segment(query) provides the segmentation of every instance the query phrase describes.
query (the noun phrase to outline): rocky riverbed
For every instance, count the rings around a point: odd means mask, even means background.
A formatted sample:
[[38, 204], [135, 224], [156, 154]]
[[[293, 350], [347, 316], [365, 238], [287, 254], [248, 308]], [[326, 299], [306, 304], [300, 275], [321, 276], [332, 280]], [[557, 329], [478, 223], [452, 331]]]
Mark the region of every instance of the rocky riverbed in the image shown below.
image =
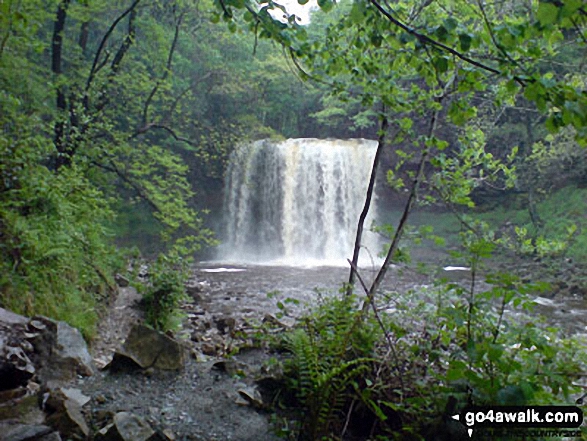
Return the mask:
[[[293, 325], [296, 316], [315, 302], [318, 296], [335, 294], [347, 275], [345, 268], [245, 267], [201, 265], [194, 269], [194, 275], [187, 286], [191, 300], [182, 305], [186, 318], [183, 329], [177, 337], [186, 350], [185, 367], [177, 372], [154, 369], [113, 371], [108, 369], [86, 379], [79, 380], [77, 385], [84, 394], [93, 397], [87, 409], [94, 427], [103, 427], [118, 411], [132, 412], [169, 439], [182, 440], [278, 440], [270, 423], [271, 415], [268, 410], [270, 390], [262, 389], [259, 384], [275, 375], [268, 360], [275, 355], [263, 348], [252, 347], [253, 337], [261, 323], [269, 322], [278, 330]], [[131, 288], [121, 288], [119, 296], [103, 323], [93, 348], [95, 358], [101, 366], [108, 364], [114, 350], [121, 347], [132, 326], [141, 320], [139, 299]], [[394, 286], [403, 291], [428, 280], [425, 276], [394, 269]], [[279, 301], [290, 305], [289, 315], [277, 318]], [[288, 298], [295, 298], [300, 304], [287, 303]]]
[[[121, 278], [117, 296], [100, 323], [98, 333], [88, 352], [78, 332], [64, 324], [43, 318], [25, 318], [0, 309], [0, 346], [2, 358], [0, 381], [0, 440], [12, 441], [76, 439], [115, 440], [279, 440], [271, 424], [270, 390], [261, 386], [278, 377], [268, 362], [274, 355], [266, 348], [252, 345], [261, 323], [269, 323], [277, 331], [292, 326], [297, 316], [323, 296], [335, 294], [348, 275], [344, 268], [315, 268], [201, 265], [195, 267], [187, 289], [191, 298], [182, 305], [185, 316], [183, 328], [174, 338], [154, 332], [140, 325], [143, 320], [139, 294]], [[556, 320], [573, 322], [576, 332], [585, 331], [585, 312], [578, 300], [538, 297], [537, 303]], [[386, 281], [385, 290], [399, 294], [410, 289], [429, 285], [436, 274], [394, 267]], [[466, 270], [449, 274], [456, 281], [468, 279]], [[374, 275], [366, 268], [362, 273], [366, 279]]]

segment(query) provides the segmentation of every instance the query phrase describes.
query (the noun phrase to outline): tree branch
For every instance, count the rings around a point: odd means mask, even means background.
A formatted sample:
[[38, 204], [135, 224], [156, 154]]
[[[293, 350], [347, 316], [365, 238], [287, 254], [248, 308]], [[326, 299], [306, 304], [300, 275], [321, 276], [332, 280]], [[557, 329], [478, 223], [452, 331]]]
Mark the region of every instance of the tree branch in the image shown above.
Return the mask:
[[198, 147], [198, 144], [195, 143], [187, 138], [181, 136], [177, 134], [174, 130], [167, 126], [162, 124], [156, 123], [150, 123], [137, 130], [137, 132], [131, 136], [131, 139], [139, 136], [140, 135], [145, 133], [151, 129], [160, 129], [165, 131], [168, 133], [177, 141], [185, 143], [193, 147]]
[[370, 178], [363, 208], [359, 216], [351, 266], [346, 294], [351, 296], [354, 287], [356, 271], [355, 269], [358, 265], [362, 236], [364, 227], [364, 223], [368, 214], [370, 207], [376, 179], [377, 172], [385, 144], [385, 139], [388, 126], [388, 120], [384, 113], [386, 109], [383, 109], [381, 123], [378, 140], [378, 144], [372, 167]]
[[134, 23], [136, 16], [136, 9], [131, 9], [128, 26], [128, 32], [124, 40], [116, 54], [111, 64], [111, 75], [115, 74], [119, 71], [120, 64], [134, 41], [136, 33]]
[[[367, 310], [369, 306], [373, 301], [375, 295], [394, 257], [405, 228], [414, 203], [415, 203], [424, 173], [424, 169], [430, 153], [430, 147], [426, 147], [422, 154], [409, 196], [402, 215], [385, 259], [370, 288], [366, 299], [363, 304], [363, 311]], [[436, 128], [439, 111], [435, 110], [432, 115], [429, 126], [428, 133], [428, 138], [432, 137]], [[436, 99], [438, 103], [445, 97], [442, 96]]]
[[115, 174], [124, 182], [133, 188], [141, 199], [148, 203], [154, 211], [160, 213], [161, 211], [157, 204], [150, 199], [145, 193], [143, 189], [123, 172], [120, 170], [112, 160], [113, 159], [108, 159], [109, 165], [103, 164], [99, 162], [92, 160], [90, 163], [98, 167]]
[[176, 23], [175, 28], [174, 36], [172, 42], [168, 55], [165, 71], [161, 77], [156, 83], [150, 93], [145, 102], [142, 119], [144, 125], [146, 125], [148, 120], [148, 112], [151, 102], [158, 90], [160, 86], [168, 77], [170, 72], [174, 54], [178, 39], [179, 35], [179, 31], [184, 14], [182, 11]]
[[[492, 67], [475, 60], [448, 46], [425, 35], [418, 32], [397, 19], [384, 8], [381, 5], [377, 0], [369, 0], [382, 15], [395, 25], [416, 38], [424, 45], [430, 45], [449, 53], [471, 65], [472, 65], [494, 74], [502, 75], [501, 71]], [[522, 86], [526, 86], [526, 81], [518, 76], [512, 78]]]
[[135, 0], [128, 9], [123, 12], [112, 24], [102, 39], [100, 44], [95, 54], [92, 66], [90, 70], [86, 84], [85, 90], [88, 91], [90, 87], [97, 72], [98, 63], [107, 41], [114, 30], [118, 24], [122, 20], [130, 13], [134, 10], [141, 0]]

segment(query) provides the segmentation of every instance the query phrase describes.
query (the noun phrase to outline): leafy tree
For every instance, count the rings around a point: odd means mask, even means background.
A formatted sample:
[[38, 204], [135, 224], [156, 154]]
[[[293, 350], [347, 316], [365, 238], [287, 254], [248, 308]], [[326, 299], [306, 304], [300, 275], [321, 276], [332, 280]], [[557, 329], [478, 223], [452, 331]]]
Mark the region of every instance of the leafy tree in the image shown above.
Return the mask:
[[[318, 2], [322, 11], [333, 14], [331, 19], [324, 19], [318, 32], [299, 25], [292, 15], [284, 21], [277, 19], [281, 7], [270, 0], [252, 4], [228, 0], [217, 0], [219, 9], [227, 21], [234, 20], [239, 9], [246, 9], [253, 30], [282, 44], [304, 77], [329, 84], [332, 97], [329, 102], [360, 103], [360, 107], [327, 107], [318, 115], [322, 117], [348, 118], [352, 113], [373, 112], [379, 123], [379, 144], [365, 206], [359, 224], [347, 295], [357, 279], [365, 293], [361, 318], [378, 317], [379, 287], [391, 264], [400, 258], [399, 244], [406, 230], [411, 211], [416, 204], [442, 201], [452, 206], [473, 207], [472, 191], [484, 186], [511, 188], [516, 184], [515, 165], [524, 164], [531, 169], [534, 153], [541, 151], [534, 129], [534, 121], [538, 121], [554, 136], [572, 136], [573, 146], [587, 144], [587, 96], [584, 89], [584, 66], [560, 68], [559, 62], [568, 54], [584, 54], [587, 11], [580, 1], [501, 2], [496, 3], [453, 1], [395, 2], [391, 4], [375, 0], [344, 2], [339, 6], [328, 0]], [[470, 235], [464, 240], [470, 253], [473, 276], [468, 294], [458, 317], [451, 315], [445, 324], [461, 335], [461, 360], [439, 376], [448, 382], [461, 377], [468, 387], [484, 399], [494, 400], [505, 393], [511, 379], [507, 374], [513, 369], [522, 371], [521, 364], [504, 351], [505, 343], [499, 340], [504, 309], [490, 320], [497, 331], [492, 337], [473, 329], [482, 307], [476, 293], [475, 276], [483, 259], [493, 251], [492, 235], [479, 225], [463, 222]], [[363, 226], [382, 152], [391, 145], [396, 156], [405, 162], [407, 171], [402, 177], [390, 171], [388, 178], [395, 186], [408, 189], [404, 210], [392, 234], [383, 264], [371, 285], [364, 284], [356, 265]], [[501, 146], [495, 154], [489, 150], [487, 139], [492, 130], [500, 130], [502, 123], [491, 126], [489, 116], [522, 103], [531, 103], [541, 116], [525, 127], [526, 135], [520, 162], [515, 164], [519, 141]], [[483, 294], [483, 300], [490, 303], [503, 297], [503, 305], [513, 303], [514, 282], [503, 277], [495, 290]], [[399, 344], [388, 340], [386, 346], [393, 359], [390, 364], [393, 378], [401, 378], [407, 371], [396, 355]], [[380, 325], [390, 340], [394, 334], [400, 342], [406, 330], [382, 321]], [[399, 397], [385, 405], [399, 409], [409, 389], [399, 385]], [[551, 390], [567, 392], [568, 380], [557, 384]], [[548, 359], [553, 348], [544, 346]], [[433, 357], [435, 348], [421, 357]], [[376, 414], [385, 416], [380, 407]]]
[[[119, 263], [110, 242], [106, 224], [112, 222], [114, 197], [121, 192], [147, 201], [162, 226], [164, 239], [171, 239], [187, 227], [196, 232], [188, 242], [197, 247], [210, 241], [210, 233], [202, 227], [202, 220], [188, 202], [193, 194], [185, 175], [186, 167], [168, 147], [166, 139], [154, 138], [145, 143], [145, 133], [158, 129], [181, 142], [181, 137], [160, 119], [154, 120], [150, 112], [153, 101], [160, 98], [162, 89], [170, 86], [172, 60], [187, 4], [163, 5], [135, 1], [114, 9], [104, 2], [4, 2], [0, 80], [2, 84], [2, 205], [0, 221], [2, 256], [1, 305], [28, 314], [40, 313], [69, 320], [89, 335], [96, 318], [95, 301], [107, 298], [113, 270]], [[165, 55], [158, 66], [136, 49], [149, 26], [162, 37], [148, 42], [156, 47], [143, 50]], [[164, 111], [169, 112], [174, 101], [167, 99]], [[22, 71], [32, 72], [23, 82]]]

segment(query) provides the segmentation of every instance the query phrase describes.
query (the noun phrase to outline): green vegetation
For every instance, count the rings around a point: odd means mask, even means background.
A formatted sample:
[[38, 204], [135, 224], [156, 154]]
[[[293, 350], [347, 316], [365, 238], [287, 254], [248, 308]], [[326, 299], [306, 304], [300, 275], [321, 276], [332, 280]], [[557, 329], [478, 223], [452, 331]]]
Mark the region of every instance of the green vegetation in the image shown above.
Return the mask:
[[342, 296], [323, 301], [292, 330], [283, 337], [282, 348], [292, 355], [284, 361], [285, 397], [295, 395], [295, 402], [284, 400], [282, 405], [295, 411], [296, 420], [291, 422], [287, 413], [283, 415], [279, 432], [291, 439], [387, 439], [401, 440], [434, 439], [442, 435], [454, 440], [463, 434], [464, 427], [451, 424], [449, 416], [460, 411], [465, 404], [504, 406], [569, 404], [573, 394], [581, 394], [582, 388], [570, 380], [587, 367], [587, 357], [581, 337], [565, 337], [563, 331], [548, 326], [533, 314], [533, 303], [528, 295], [545, 288], [539, 284], [523, 283], [518, 277], [504, 273], [490, 273], [484, 280], [491, 284], [487, 290], [475, 290], [480, 271], [496, 246], [490, 238], [480, 239], [471, 234], [463, 234], [464, 259], [473, 269], [470, 288], [447, 282], [406, 294], [386, 293], [379, 301], [379, 308], [394, 312], [366, 315], [355, 297]]
[[[576, 262], [584, 262], [587, 258], [586, 250], [587, 244], [584, 232], [586, 227], [587, 207], [584, 202], [587, 198], [587, 189], [574, 186], [567, 186], [546, 195], [536, 204], [535, 209], [541, 220], [541, 227], [537, 230], [528, 209], [523, 207], [525, 200], [523, 196], [503, 197], [500, 205], [486, 209], [482, 206], [475, 210], [468, 212], [468, 216], [473, 220], [485, 222], [503, 241], [503, 251], [514, 251], [519, 256], [533, 257], [536, 253], [538, 257], [569, 258]], [[414, 212], [413, 223], [422, 229], [424, 225], [431, 227], [431, 233], [444, 239], [453, 247], [458, 243], [458, 236], [464, 226], [455, 214], [439, 207], [432, 209], [424, 209]], [[418, 238], [429, 239], [426, 235], [411, 233], [406, 238], [411, 247], [417, 247], [423, 244], [427, 247], [435, 246], [439, 249], [443, 248], [429, 240], [424, 242]], [[531, 237], [541, 237], [545, 247], [540, 254], [532, 245]], [[550, 248], [545, 245], [550, 241]]]
[[[418, 415], [440, 414], [443, 406], [462, 391], [450, 408], [471, 404], [502, 403], [541, 403], [569, 399], [572, 373], [583, 371], [584, 352], [573, 353], [572, 344], [556, 339], [549, 331], [509, 321], [505, 309], [522, 306], [527, 289], [515, 275], [494, 274], [490, 280], [493, 287], [486, 292], [476, 290], [478, 274], [500, 244], [521, 256], [561, 258], [579, 230], [565, 220], [549, 223], [541, 213], [550, 195], [567, 185], [583, 185], [586, 167], [587, 109], [584, 66], [575, 60], [584, 58], [587, 10], [580, 1], [522, 3], [518, 2], [487, 3], [458, 1], [426, 2], [401, 1], [390, 4], [376, 0], [322, 1], [309, 29], [297, 24], [295, 16], [280, 22], [269, 13], [281, 9], [272, 2], [261, 2], [261, 9], [242, 2], [218, 0], [219, 11], [230, 27], [239, 22], [241, 12], [252, 30], [285, 46], [303, 76], [325, 84], [324, 108], [313, 114], [321, 120], [362, 128], [378, 126], [379, 145], [373, 170], [386, 166], [387, 184], [403, 195], [403, 209], [395, 226], [379, 228], [390, 236], [381, 268], [370, 286], [364, 285], [357, 267], [363, 225], [375, 179], [374, 173], [358, 229], [347, 295], [360, 283], [365, 295], [356, 326], [340, 329], [345, 338], [376, 320], [380, 323], [389, 356], [373, 357], [386, 366], [375, 372], [388, 372], [382, 383], [393, 387], [385, 399], [371, 392], [366, 406], [382, 421], [395, 420], [383, 411], [390, 408], [403, 423], [379, 432], [394, 439], [417, 439], [426, 432]], [[400, 310], [381, 318], [377, 311], [385, 298], [379, 287], [392, 263], [406, 260], [405, 239], [412, 234], [408, 223], [415, 206], [443, 204], [459, 216], [461, 245], [455, 255], [472, 269], [470, 289], [452, 286], [440, 291], [454, 295], [446, 305], [441, 296], [430, 316], [417, 309], [430, 320], [419, 329], [416, 315], [404, 324]], [[335, 426], [330, 415], [340, 410], [338, 422], [349, 421], [353, 404], [342, 410], [333, 390], [322, 387], [321, 378], [336, 378], [334, 390], [348, 392], [356, 379], [343, 374], [363, 367], [364, 354], [353, 354], [347, 347], [334, 363], [316, 364], [318, 352], [328, 361], [330, 353], [339, 354], [340, 347], [330, 349], [319, 337], [322, 329], [338, 329], [335, 318], [323, 327], [306, 324], [289, 338], [288, 348], [292, 351], [297, 394], [304, 413], [300, 437], [342, 439], [349, 425]], [[468, 213], [480, 202], [505, 194], [519, 195], [531, 225], [513, 225], [512, 234], [500, 234]], [[377, 375], [357, 387], [358, 395], [367, 391], [381, 378]], [[333, 406], [315, 406], [313, 401], [323, 393], [332, 399]], [[556, 349], [564, 353], [562, 366], [557, 364]], [[429, 393], [441, 398], [439, 406], [435, 407]]]
[[[0, 3], [0, 305], [28, 315], [45, 314], [71, 322], [90, 337], [100, 309], [113, 291], [113, 273], [123, 267], [123, 255], [113, 243], [151, 242], [148, 252], [156, 255], [145, 292], [149, 324], [163, 330], [176, 328], [187, 266], [196, 252], [216, 243], [204, 220], [207, 208], [217, 202], [227, 158], [237, 142], [264, 137], [299, 136], [361, 136], [379, 139], [372, 183], [387, 181], [404, 205], [395, 225], [381, 228], [389, 237], [384, 262], [371, 286], [365, 286], [353, 264], [346, 293], [359, 284], [365, 293], [360, 300], [348, 295], [326, 303], [285, 338], [285, 348], [293, 354], [287, 366], [297, 404], [304, 413], [296, 432], [309, 439], [338, 437], [355, 429], [348, 418], [359, 408], [372, 417], [372, 432], [387, 438], [414, 439], [427, 432], [427, 422], [452, 400], [457, 408], [467, 403], [546, 403], [569, 399], [572, 372], [584, 371], [584, 355], [575, 344], [529, 321], [511, 321], [505, 309], [528, 306], [524, 296], [530, 287], [511, 274], [491, 274], [492, 288], [482, 293], [474, 289], [485, 260], [497, 253], [496, 244], [533, 259], [585, 259], [585, 185], [587, 174], [587, 104], [585, 64], [587, 9], [580, 0], [492, 3], [460, 0], [380, 2], [376, 0], [321, 1], [309, 27], [299, 25], [272, 1], [213, 0], [134, 1], [8, 0]], [[408, 258], [406, 239], [435, 239], [429, 229], [409, 230], [413, 209], [441, 205], [459, 215], [459, 259], [473, 269], [470, 290], [454, 285], [436, 287], [428, 300], [396, 299], [393, 314], [378, 313], [389, 297], [379, 288], [391, 264]], [[356, 264], [361, 241], [360, 226], [353, 260]]]
[[182, 268], [196, 252], [215, 243], [204, 219], [210, 201], [218, 200], [226, 158], [239, 141], [280, 134], [296, 134], [305, 105], [310, 107], [316, 93], [301, 86], [282, 57], [276, 56], [270, 44], [260, 43], [248, 32], [235, 38], [233, 31], [214, 24], [217, 16], [210, 2], [182, 1], [127, 1], [114, 6], [108, 1], [35, 0], [2, 2], [0, 6], [0, 256], [0, 306], [28, 315], [43, 314], [70, 322], [90, 337], [100, 309], [114, 288], [113, 274], [122, 267], [124, 256], [113, 244], [129, 247], [138, 246], [147, 257], [169, 262], [182, 258], [181, 265], [156, 265], [147, 292], [170, 291], [169, 298], [156, 300], [154, 326], [169, 327], [170, 306], [176, 306]]
[[187, 262], [177, 255], [175, 257], [162, 255], [151, 265], [150, 272], [150, 282], [149, 286], [145, 287], [146, 291], [144, 298], [147, 323], [155, 329], [163, 331], [172, 331], [176, 330], [180, 327], [183, 316], [180, 311], [181, 302], [187, 299], [184, 285], [188, 276]]
[[305, 318], [300, 326], [284, 336], [284, 348], [292, 354], [285, 366], [285, 374], [288, 388], [294, 393], [299, 404], [301, 417], [298, 430], [301, 439], [316, 440], [342, 429], [344, 411], [353, 395], [351, 384], [369, 371], [374, 360], [368, 358], [373, 354], [375, 342], [379, 334], [374, 326], [368, 327], [360, 326], [360, 319], [355, 300], [349, 297], [324, 301], [313, 315]]

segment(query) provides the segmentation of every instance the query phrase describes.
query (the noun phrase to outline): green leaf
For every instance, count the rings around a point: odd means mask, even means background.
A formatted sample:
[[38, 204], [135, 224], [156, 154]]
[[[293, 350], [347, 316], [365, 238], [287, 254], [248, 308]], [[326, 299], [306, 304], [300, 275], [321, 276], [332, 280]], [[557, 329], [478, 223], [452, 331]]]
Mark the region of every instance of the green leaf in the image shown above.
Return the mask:
[[354, 2], [350, 12], [350, 18], [351, 22], [357, 24], [363, 21], [364, 17], [365, 8], [364, 7], [364, 3], [362, 2]]
[[446, 374], [446, 379], [449, 381], [454, 381], [461, 380], [465, 375], [465, 373], [468, 369], [466, 363], [460, 360], [454, 360], [450, 362], [450, 366]]
[[433, 63], [435, 67], [438, 72], [443, 73], [447, 71], [448, 69], [448, 59], [442, 56], [438, 56], [440, 57], [435, 58], [433, 62]]
[[447, 30], [450, 31], [455, 30], [458, 25], [458, 23], [456, 19], [452, 17], [446, 18], [443, 22], [444, 25]]
[[496, 344], [490, 344], [487, 352], [488, 358], [491, 362], [497, 362], [501, 357], [504, 351], [504, 347], [502, 345]]
[[448, 36], [448, 31], [445, 26], [442, 25], [437, 28], [435, 33], [439, 40], [442, 42], [446, 41], [446, 39]]
[[383, 38], [382, 37], [377, 31], [376, 31], [372, 33], [370, 37], [370, 40], [373, 45], [374, 46], [378, 48], [381, 46]]
[[459, 34], [459, 42], [461, 50], [461, 51], [466, 52], [470, 49], [472, 40], [472, 37], [468, 34], [461, 33], [463, 34]]
[[317, 2], [319, 7], [325, 12], [329, 12], [333, 7], [333, 3], [332, 0], [318, 0]]
[[540, 2], [537, 13], [537, 17], [540, 24], [544, 26], [555, 23], [557, 21], [559, 9], [555, 5], [551, 3], [544, 2]]

